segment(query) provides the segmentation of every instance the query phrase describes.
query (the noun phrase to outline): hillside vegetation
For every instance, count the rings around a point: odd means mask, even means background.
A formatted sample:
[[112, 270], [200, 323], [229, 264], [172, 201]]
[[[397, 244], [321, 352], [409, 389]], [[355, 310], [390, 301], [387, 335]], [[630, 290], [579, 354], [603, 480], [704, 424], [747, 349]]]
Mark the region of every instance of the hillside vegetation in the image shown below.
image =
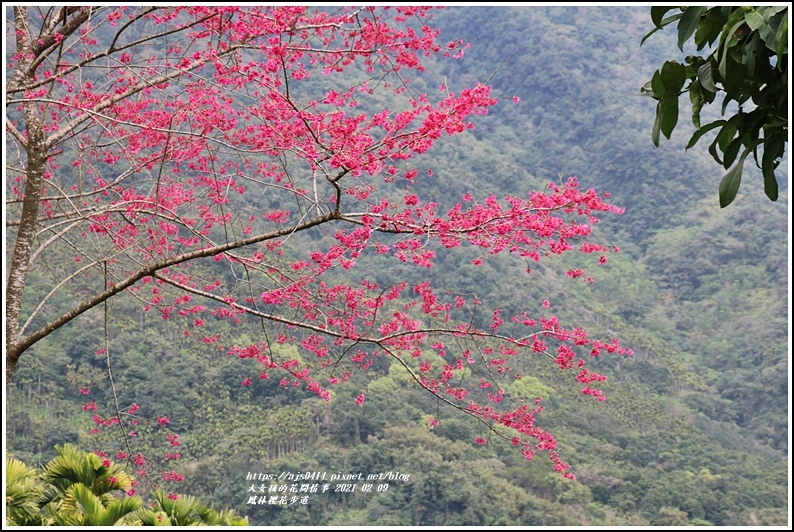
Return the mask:
[[[216, 507], [233, 508], [253, 525], [783, 525], [788, 519], [788, 249], [788, 175], [781, 164], [781, 199], [772, 204], [757, 186], [745, 186], [731, 207], [720, 210], [716, 192], [721, 174], [706, 151], [707, 142], [686, 152], [684, 131], [657, 149], [650, 141], [655, 102], [639, 96], [639, 89], [661, 62], [676, 52], [675, 36], [658, 34], [639, 47], [640, 38], [652, 27], [647, 7], [450, 7], [434, 15], [443, 38], [472, 42], [461, 60], [430, 64], [417, 85], [433, 95], [443, 83], [452, 91], [489, 79], [501, 104], [476, 120], [476, 129], [439, 145], [416, 163], [434, 174], [417, 179], [411, 189], [424, 198], [438, 198], [441, 213], [467, 192], [522, 195], [575, 174], [584, 187], [607, 191], [626, 214], [607, 217], [596, 227], [600, 239], [622, 249], [603, 266], [581, 262], [597, 280], [592, 286], [564, 276], [569, 265], [550, 263], [525, 276], [521, 265], [496, 255], [477, 268], [454, 252], [441, 256], [421, 278], [458, 292], [475, 293], [512, 310], [537, 309], [546, 298], [561, 320], [580, 323], [596, 334], [615, 335], [636, 353], [633, 357], [605, 356], [591, 362], [593, 370], [607, 374], [605, 403], [585, 397], [546, 360], [526, 359], [514, 368], [525, 377], [511, 385], [526, 397], [543, 396], [546, 408], [537, 421], [557, 436], [562, 457], [572, 465], [578, 481], [563, 480], [541, 454], [528, 462], [506, 442], [490, 437], [486, 446], [474, 444], [488, 432], [457, 412], [444, 409], [409, 380], [400, 367], [380, 358], [364, 376], [335, 387], [332, 401], [325, 403], [303, 388], [283, 389], [275, 378], [239, 384], [260, 371], [252, 361], [229, 356], [216, 345], [198, 342], [144, 310], [130, 297], [111, 302], [111, 337], [118, 353], [113, 370], [121, 402], [139, 404], [143, 418], [167, 414], [182, 442], [180, 459], [171, 465], [188, 479], [182, 490]], [[55, 456], [55, 444], [74, 443], [88, 450], [100, 446], [79, 388], [91, 388], [91, 399], [104, 406], [111, 396], [103, 359], [94, 354], [103, 337], [101, 313], [96, 311], [59, 330], [22, 359], [7, 392], [7, 448], [27, 463], [44, 463]], [[409, 481], [390, 481], [386, 492], [316, 494], [308, 505], [248, 505], [248, 472], [404, 472]], [[224, 345], [251, 343], [261, 331], [257, 322], [233, 327], [218, 319]], [[420, 281], [417, 271], [395, 268], [372, 273], [384, 287], [397, 280]], [[142, 451], [161, 452], [148, 444], [154, 435], [141, 431]], [[761, 179], [748, 160], [745, 180]], [[364, 405], [353, 403], [362, 390], [369, 390]], [[432, 414], [442, 422], [431, 430], [426, 422]]]

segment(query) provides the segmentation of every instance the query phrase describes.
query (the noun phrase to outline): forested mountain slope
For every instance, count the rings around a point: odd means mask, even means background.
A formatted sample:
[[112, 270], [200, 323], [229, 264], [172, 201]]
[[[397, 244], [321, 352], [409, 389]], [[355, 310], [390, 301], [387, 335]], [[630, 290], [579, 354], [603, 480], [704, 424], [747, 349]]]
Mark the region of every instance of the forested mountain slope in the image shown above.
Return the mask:
[[[239, 385], [258, 370], [253, 363], [183, 336], [180, 331], [144, 312], [132, 298], [114, 300], [111, 307], [113, 342], [124, 349], [113, 369], [122, 402], [140, 404], [142, 416], [168, 415], [184, 446], [174, 467], [187, 476], [186, 490], [219, 507], [234, 507], [254, 525], [547, 525], [648, 524], [781, 525], [788, 516], [788, 186], [784, 183], [777, 204], [764, 198], [759, 172], [748, 171], [737, 202], [720, 211], [716, 191], [722, 173], [701, 145], [684, 152], [688, 134], [683, 117], [673, 140], [655, 149], [651, 142], [654, 101], [639, 96], [639, 88], [659, 65], [677, 52], [673, 35], [658, 34], [639, 47], [640, 38], [652, 27], [647, 7], [449, 7], [433, 15], [444, 39], [462, 39], [473, 44], [458, 61], [431, 63], [416, 84], [431, 94], [489, 81], [501, 103], [476, 120], [473, 131], [442, 143], [419, 159], [419, 168], [432, 168], [432, 176], [420, 176], [410, 190], [449, 209], [466, 192], [522, 195], [574, 174], [584, 186], [608, 191], [626, 214], [606, 217], [596, 227], [599, 237], [622, 250], [602, 266], [583, 262], [596, 281], [592, 286], [566, 277], [567, 264], [540, 266], [526, 277], [522, 266], [498, 255], [476, 267], [455, 252], [443, 256], [419, 279], [417, 271], [394, 269], [372, 272], [382, 286], [409, 276], [455, 290], [487, 296], [510, 310], [537, 309], [546, 298], [561, 319], [581, 322], [595, 333], [617, 336], [636, 353], [633, 357], [601, 357], [590, 364], [608, 377], [605, 403], [585, 397], [546, 360], [527, 360], [514, 368], [525, 376], [511, 385], [528, 397], [543, 396], [546, 407], [538, 422], [557, 436], [564, 459], [572, 464], [578, 481], [563, 480], [542, 455], [528, 462], [508, 444], [493, 437], [485, 447], [474, 443], [488, 432], [459, 413], [440, 409], [441, 423], [430, 431], [426, 418], [439, 413], [439, 405], [411, 382], [397, 365], [381, 358], [363, 379], [339, 385], [330, 404], [301, 388], [285, 390], [275, 378]], [[32, 348], [40, 357], [23, 358], [7, 391], [7, 448], [28, 462], [51, 459], [55, 443], [76, 442], [88, 449], [100, 444], [91, 433], [90, 412], [81, 411], [81, 386], [107, 401], [111, 398], [103, 361], [94, 355], [103, 335], [100, 314], [89, 314]], [[246, 505], [250, 471], [400, 472], [411, 476], [409, 482], [392, 481], [387, 492], [318, 495], [308, 506]], [[256, 323], [235, 328], [218, 321], [225, 342], [245, 343], [260, 334]], [[368, 399], [360, 406], [352, 400], [365, 389]]]

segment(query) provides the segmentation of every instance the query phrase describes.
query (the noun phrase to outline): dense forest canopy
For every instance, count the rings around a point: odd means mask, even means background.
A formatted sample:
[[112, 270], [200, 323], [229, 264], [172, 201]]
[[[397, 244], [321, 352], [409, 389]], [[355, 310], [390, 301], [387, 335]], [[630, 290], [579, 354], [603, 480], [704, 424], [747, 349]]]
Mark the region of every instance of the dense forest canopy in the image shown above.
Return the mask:
[[[526, 461], [511, 443], [492, 437], [487, 427], [427, 394], [393, 358], [373, 357], [368, 370], [332, 387], [329, 402], [305, 386], [280, 386], [280, 375], [260, 380], [261, 364], [231, 347], [255, 345], [263, 335], [261, 324], [222, 316], [190, 315], [163, 321], [151, 290], [114, 297], [99, 305], [41, 338], [24, 353], [7, 388], [6, 447], [26, 463], [46, 462], [56, 456], [55, 445], [70, 442], [115, 453], [125, 445], [114, 430], [96, 431], [96, 407], [110, 416], [115, 402], [103, 349], [109, 345], [116, 396], [124, 409], [136, 404], [133, 449], [154, 457], [187, 479], [179, 489], [217, 507], [234, 508], [253, 525], [584, 525], [785, 524], [787, 519], [788, 315], [788, 159], [778, 169], [781, 200], [771, 204], [757, 187], [743, 187], [729, 210], [720, 210], [714, 194], [721, 177], [704, 145], [684, 151], [686, 133], [655, 149], [648, 134], [655, 116], [639, 89], [675, 48], [676, 37], [662, 32], [638, 46], [649, 25], [648, 7], [464, 7], [429, 11], [427, 21], [460, 58], [422, 57], [426, 69], [403, 74], [417, 93], [429, 93], [433, 106], [481, 82], [491, 87], [482, 115], [468, 117], [475, 127], [436, 140], [432, 149], [417, 154], [388, 187], [389, 198], [437, 203], [437, 212], [446, 213], [468, 193], [484, 203], [487, 195], [526, 197], [527, 193], [577, 175], [581, 191], [611, 192], [609, 203], [626, 209], [593, 225], [593, 240], [621, 250], [599, 266], [600, 253], [580, 259], [569, 255], [528, 267], [500, 254], [473, 255], [464, 248], [421, 247], [435, 252], [433, 268], [408, 268], [399, 259], [384, 266], [377, 255], [360, 254], [355, 263], [378, 286], [431, 283], [437, 294], [498, 301], [505, 316], [548, 308], [564, 323], [578, 323], [596, 338], [618, 337], [635, 355], [593, 357], [586, 367], [609, 378], [598, 386], [608, 398], [601, 403], [579, 393], [582, 385], [545, 358], [522, 357], [497, 384], [508, 397], [543, 398], [544, 411], [536, 413], [538, 425], [556, 435], [559, 455], [578, 480], [564, 479], [549, 460]], [[401, 472], [410, 476], [382, 491], [315, 495], [308, 505], [248, 504], [249, 472]], [[27, 289], [37, 297], [47, 294], [57, 276], [81, 271], [74, 249], [55, 248], [46, 268], [31, 269]], [[293, 86], [295, 99], [346, 91], [364, 72], [353, 67], [337, 78], [312, 75]], [[291, 236], [277, 266], [303, 261], [305, 252], [333, 239], [333, 231], [310, 228]], [[40, 311], [55, 315], [104, 285], [101, 276], [53, 292]], [[242, 279], [244, 270], [211, 259], [188, 272], [197, 280], [221, 278], [224, 286]], [[76, 147], [64, 151], [59, 177], [82, 176], [92, 155]], [[272, 342], [272, 360], [308, 362], [306, 346]], [[361, 97], [362, 112], [410, 104], [409, 95]], [[14, 181], [7, 178], [7, 262], [13, 245]], [[251, 204], [260, 214], [279, 207], [279, 197], [261, 196]], [[349, 282], [352, 270], [337, 268], [323, 273], [331, 284]], [[169, 134], [140, 153], [164, 157]], [[118, 161], [92, 161], [95, 172], [112, 176]], [[158, 165], [140, 172], [141, 183], [157, 183]], [[495, 317], [482, 312], [468, 322], [486, 329]], [[565, 274], [581, 268], [596, 280], [590, 285]], [[46, 327], [48, 319], [33, 318], [28, 330]], [[196, 333], [196, 319], [202, 320], [211, 334]], [[19, 121], [21, 111], [10, 105], [6, 115]], [[444, 359], [428, 352], [425, 359], [440, 366]], [[37, 308], [21, 306], [25, 320]], [[221, 97], [210, 89], [196, 98]], [[219, 162], [231, 155], [219, 146]], [[292, 172], [295, 158], [281, 163]], [[333, 177], [331, 162], [320, 170]], [[96, 31], [118, 31], [120, 23]]]

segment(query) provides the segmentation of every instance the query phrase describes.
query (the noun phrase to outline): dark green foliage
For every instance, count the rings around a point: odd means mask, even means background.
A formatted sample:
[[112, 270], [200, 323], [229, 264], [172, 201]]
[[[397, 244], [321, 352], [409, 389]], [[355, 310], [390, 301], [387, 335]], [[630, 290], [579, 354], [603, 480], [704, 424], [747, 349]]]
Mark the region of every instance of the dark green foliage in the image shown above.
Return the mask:
[[[658, 101], [652, 135], [654, 145], [659, 146], [660, 131], [668, 140], [678, 121], [679, 96], [689, 91], [693, 123], [696, 129], [687, 146], [691, 149], [705, 133], [720, 128], [709, 148], [711, 156], [728, 170], [719, 187], [720, 206], [724, 207], [733, 202], [740, 187], [745, 159], [751, 152], [763, 175], [765, 193], [770, 200], [776, 201], [780, 192], [775, 172], [784, 154], [788, 133], [788, 8], [784, 6], [726, 6], [709, 8], [702, 6], [668, 7], [651, 7], [651, 19], [656, 27], [641, 40], [677, 21], [679, 50], [684, 53], [684, 47], [692, 37], [698, 52], [705, 48], [712, 51], [708, 56], [687, 55], [683, 64], [674, 60], [666, 61], [640, 91]], [[720, 91], [725, 93], [721, 109], [723, 117], [729, 106], [739, 108], [727, 118], [701, 125], [701, 111], [705, 105], [712, 104]], [[666, 17], [677, 8], [680, 12]]]
[[139, 495], [127, 495], [123, 492], [132, 488], [132, 479], [120, 464], [106, 463], [94, 453], [87, 453], [70, 444], [56, 446], [57, 456], [39, 471], [10, 456], [6, 456], [6, 500], [7, 526], [93, 526], [144, 525], [148, 526], [225, 525], [247, 525], [247, 521], [231, 510], [218, 511], [204, 505], [194, 497], [183, 495], [172, 498], [168, 492], [153, 491], [154, 503], [148, 507], [143, 507], [143, 501]]

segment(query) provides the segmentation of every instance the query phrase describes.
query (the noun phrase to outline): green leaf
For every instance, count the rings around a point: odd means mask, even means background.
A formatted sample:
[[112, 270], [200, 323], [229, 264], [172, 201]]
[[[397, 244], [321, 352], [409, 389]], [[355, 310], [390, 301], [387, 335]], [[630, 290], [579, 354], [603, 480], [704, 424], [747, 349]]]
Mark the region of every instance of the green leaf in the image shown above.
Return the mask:
[[772, 202], [778, 200], [778, 184], [774, 172], [779, 163], [776, 159], [784, 153], [785, 140], [782, 135], [773, 135], [764, 140], [764, 151], [762, 157], [762, 171], [764, 179], [764, 189], [767, 196]]
[[661, 73], [657, 70], [652, 77], [651, 82], [651, 86], [654, 98], [659, 99], [663, 98], [665, 94], [665, 86], [662, 80]]
[[81, 483], [76, 483], [69, 487], [64, 494], [64, 500], [67, 501], [68, 507], [72, 512], [78, 514], [83, 524], [93, 525], [101, 522], [105, 509], [100, 498], [93, 493], [88, 487]]
[[754, 33], [752, 37], [745, 47], [744, 60], [748, 75], [752, 79], [755, 69], [756, 59], [760, 56], [763, 51], [763, 46], [762, 41], [758, 33]]
[[738, 101], [745, 95], [749, 97], [752, 94], [748, 91], [744, 90], [744, 82], [749, 79], [747, 66], [741, 61], [748, 59], [740, 54], [737, 49], [735, 54], [728, 58], [726, 62], [725, 71], [722, 78], [722, 86], [729, 98]]
[[771, 18], [776, 14], [780, 12], [788, 9], [787, 6], [765, 6], [763, 7], [759, 7], [755, 9], [762, 15], [765, 20], [769, 20]]
[[728, 105], [732, 100], [730, 96], [731, 95], [726, 95], [723, 101], [721, 108], [721, 115], [724, 116]]
[[711, 61], [709, 61], [701, 65], [698, 69], [698, 79], [702, 88], [713, 93], [717, 93], [718, 89], [715, 85], [713, 79]]
[[[716, 93], [710, 91], [704, 90], [703, 91], [704, 102], [707, 104], [710, 104], [714, 102], [716, 94]], [[702, 84], [701, 87], [702, 89]]]
[[720, 36], [721, 31], [725, 23], [726, 19], [722, 17], [718, 8], [709, 9], [707, 17], [698, 25], [695, 35], [695, 42], [698, 51], [708, 45], [712, 45]]
[[758, 33], [763, 40], [767, 48], [772, 51], [776, 51], [776, 30], [770, 25], [765, 23], [760, 26]]
[[665, 88], [665, 93], [673, 92], [678, 94], [686, 81], [686, 66], [675, 61], [666, 61], [661, 70], [661, 80]]
[[721, 208], [724, 208], [734, 201], [741, 183], [742, 171], [745, 157], [748, 152], [746, 150], [745, 153], [734, 168], [733, 168], [726, 173], [721, 182], [719, 188], [719, 200]]
[[788, 36], [788, 13], [787, 10], [778, 29], [776, 36], [776, 43], [775, 52], [778, 58], [777, 68], [782, 71], [781, 60], [782, 57], [787, 50]]
[[742, 145], [742, 136], [738, 136], [730, 142], [724, 151], [724, 155], [723, 166], [727, 169], [734, 161]]
[[663, 28], [657, 27], [655, 27], [655, 28], [646, 34], [642, 39], [640, 43], [640, 46], [642, 46], [646, 40], [654, 34], [662, 29]]
[[691, 148], [698, 142], [702, 135], [710, 131], [727, 123], [727, 121], [723, 120], [719, 120], [714, 122], [700, 128], [693, 134], [690, 140], [685, 149], [687, 150]]
[[724, 153], [731, 141], [732, 142], [736, 135], [740, 124], [736, 123], [742, 119], [738, 115], [734, 115], [722, 129], [715, 139], [721, 149]]
[[695, 32], [701, 21], [701, 16], [708, 8], [704, 6], [688, 6], [684, 12], [678, 24], [678, 44], [679, 48], [683, 53], [683, 45]]
[[765, 167], [763, 170], [764, 184], [764, 191], [768, 198], [772, 201], [777, 201], [779, 192], [778, 188], [778, 184], [773, 170], [767, 171]]
[[773, 115], [768, 115], [765, 121], [764, 128], [779, 128], [783, 126], [787, 126], [788, 122], [786, 119]]
[[729, 120], [723, 127], [709, 146], [709, 153], [711, 154], [715, 161], [722, 165], [723, 163], [722, 159], [719, 154], [718, 149], [723, 152], [727, 146], [727, 145], [734, 137], [736, 132], [736, 128]]
[[737, 45], [739, 41], [735, 36], [736, 31], [745, 24], [743, 19], [731, 26], [730, 30], [723, 35], [723, 42], [720, 47], [720, 53], [721, 59], [719, 65], [719, 71], [723, 80], [725, 80], [727, 76], [727, 60], [729, 56], [729, 49]]
[[[723, 30], [728, 27], [731, 27], [738, 23], [743, 25], [744, 21], [744, 16], [749, 12], [754, 11], [754, 8], [750, 6], [742, 6], [738, 7], [731, 7], [728, 9], [733, 9], [725, 23]], [[723, 34], [721, 38], [723, 39], [727, 36], [732, 34], [732, 31], [727, 34]]]
[[641, 45], [652, 35], [666, 26], [682, 17], [682, 14], [677, 14], [669, 17], [661, 21], [661, 26], [656, 27], [652, 31], [645, 35], [641, 41]]
[[700, 121], [700, 113], [704, 101], [700, 84], [697, 80], [694, 81], [689, 84], [689, 91], [690, 101], [692, 105], [692, 119], [693, 123], [698, 130], [701, 126]]
[[670, 139], [671, 134], [677, 123], [678, 119], [678, 95], [670, 93], [667, 93], [660, 103], [660, 110], [661, 118], [660, 129], [662, 133], [668, 139]]
[[752, 30], [756, 31], [763, 26], [766, 25], [766, 22], [761, 14], [756, 11], [752, 11], [745, 14], [745, 20], [748, 25]]
[[131, 497], [127, 497], [115, 500], [109, 504], [102, 518], [101, 524], [104, 526], [110, 526], [120, 524], [125, 517], [143, 506], [143, 501], [138, 495]]
[[736, 36], [737, 30], [745, 24], [744, 15], [754, 9], [749, 6], [741, 6], [739, 7], [728, 7], [730, 14], [721, 31], [719, 44], [717, 48], [717, 56], [720, 61], [720, 72], [722, 73], [723, 62], [728, 52], [728, 49], [738, 44], [739, 40]]
[[655, 26], [660, 29], [664, 27], [664, 23], [663, 18], [666, 13], [671, 10], [676, 8], [674, 6], [655, 6], [651, 8], [651, 19]]
[[696, 71], [706, 60], [701, 56], [693, 55], [687, 55], [685, 58], [685, 62], [689, 65], [687, 71], [688, 77], [693, 76]]
[[659, 148], [660, 137], [661, 115], [661, 100], [657, 105], [655, 121], [652, 130], [652, 141], [655, 147]]

